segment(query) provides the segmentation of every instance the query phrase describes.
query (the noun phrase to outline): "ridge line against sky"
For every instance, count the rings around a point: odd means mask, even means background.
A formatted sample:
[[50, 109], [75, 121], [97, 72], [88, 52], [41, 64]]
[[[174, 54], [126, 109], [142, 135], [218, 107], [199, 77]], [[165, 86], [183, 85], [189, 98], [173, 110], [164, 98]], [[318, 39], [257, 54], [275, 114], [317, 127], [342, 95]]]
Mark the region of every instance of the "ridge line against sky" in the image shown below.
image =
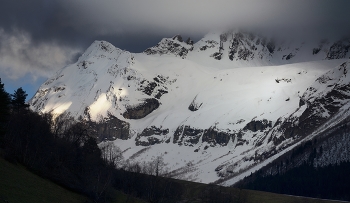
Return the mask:
[[347, 35], [350, 30], [350, 1], [344, 0], [295, 0], [291, 1], [283, 0], [219, 0], [215, 1], [203, 0], [180, 0], [176, 1], [152, 0], [103, 0], [99, 1], [89, 0], [30, 0], [0, 0], [1, 5], [0, 10], [0, 76], [9, 94], [19, 87], [23, 87], [31, 98], [45, 79], [66, 65], [74, 62], [83, 51], [95, 40], [105, 40], [120, 48], [133, 52], [140, 52], [154, 45], [164, 37], [171, 37], [178, 34], [198, 40], [211, 30], [232, 28], [259, 29], [275, 32], [283, 31], [283, 33], [313, 35], [323, 35], [327, 37]]

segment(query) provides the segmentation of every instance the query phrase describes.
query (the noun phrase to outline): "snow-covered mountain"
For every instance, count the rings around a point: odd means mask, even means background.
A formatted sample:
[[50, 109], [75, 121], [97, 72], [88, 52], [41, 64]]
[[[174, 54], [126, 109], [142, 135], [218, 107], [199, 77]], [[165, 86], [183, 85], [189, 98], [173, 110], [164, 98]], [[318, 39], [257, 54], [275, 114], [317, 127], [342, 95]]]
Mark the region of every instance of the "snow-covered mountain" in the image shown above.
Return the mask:
[[172, 177], [207, 183], [215, 181], [224, 185], [230, 185], [252, 171], [256, 170], [295, 146], [304, 139], [311, 137], [345, 118], [349, 115], [350, 102], [350, 77], [348, 71], [350, 67], [349, 55], [350, 41], [345, 39], [335, 41], [319, 40], [305, 42], [274, 40], [244, 32], [228, 32], [226, 33], [210, 33], [195, 44], [190, 38], [184, 41], [180, 35], [162, 40], [157, 45], [146, 50], [142, 53], [132, 53], [121, 50], [104, 41], [95, 41], [76, 62], [63, 68], [41, 86], [30, 102], [31, 108], [39, 112], [51, 112], [59, 114], [68, 111], [76, 117], [88, 115], [94, 120], [113, 115], [108, 132], [100, 135], [113, 141], [123, 152], [124, 157], [132, 161], [149, 161], [161, 155], [172, 173]]

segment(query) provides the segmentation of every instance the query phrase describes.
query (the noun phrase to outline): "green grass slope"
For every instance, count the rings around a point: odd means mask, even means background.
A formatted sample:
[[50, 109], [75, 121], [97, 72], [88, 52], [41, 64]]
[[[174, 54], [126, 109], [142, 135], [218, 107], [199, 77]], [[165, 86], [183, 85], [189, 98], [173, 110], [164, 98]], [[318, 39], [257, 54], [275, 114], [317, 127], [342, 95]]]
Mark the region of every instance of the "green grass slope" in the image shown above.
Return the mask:
[[[17, 203], [79, 203], [92, 202], [90, 199], [82, 195], [73, 192], [37, 175], [36, 175], [29, 171], [24, 167], [20, 165], [16, 165], [9, 162], [0, 157], [0, 202]], [[122, 203], [126, 202], [131, 203], [143, 203], [144, 201], [128, 195], [116, 190], [112, 190], [113, 196], [111, 203]]]
[[49, 203], [63, 203], [61, 202], [70, 203], [82, 203], [89, 200], [88, 198], [68, 190], [48, 180], [42, 178], [34, 174], [27, 170], [23, 167], [12, 164], [6, 161], [2, 158], [0, 158], [0, 202], [19, 203]]

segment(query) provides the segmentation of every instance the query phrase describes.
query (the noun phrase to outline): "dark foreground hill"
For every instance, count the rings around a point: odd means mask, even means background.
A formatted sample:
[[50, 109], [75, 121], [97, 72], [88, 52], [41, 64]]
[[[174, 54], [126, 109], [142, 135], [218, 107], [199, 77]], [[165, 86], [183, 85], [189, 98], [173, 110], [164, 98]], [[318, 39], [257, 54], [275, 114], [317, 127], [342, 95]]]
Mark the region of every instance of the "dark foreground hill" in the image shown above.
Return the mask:
[[81, 195], [68, 190], [52, 182], [34, 174], [27, 170], [22, 166], [12, 164], [8, 162], [1, 158], [0, 161], [0, 202], [19, 203], [23, 202], [32, 203], [44, 203], [48, 202], [55, 203], [80, 203], [89, 199]]
[[[1, 158], [0, 161], [0, 202], [19, 203], [25, 202], [28, 203], [57, 203], [73, 203], [92, 202], [90, 199], [83, 195], [71, 191], [37, 175], [29, 171], [23, 166], [10, 163]], [[289, 196], [265, 192], [247, 190], [243, 190], [235, 188], [228, 188], [211, 185], [202, 184], [184, 181], [173, 180], [180, 184], [185, 189], [182, 199], [177, 202], [237, 202], [256, 203], [260, 202], [283, 203], [295, 203], [299, 202], [318, 203], [324, 203], [333, 202], [335, 201], [330, 201], [306, 198]], [[142, 201], [115, 190], [113, 200], [110, 202], [145, 202]]]

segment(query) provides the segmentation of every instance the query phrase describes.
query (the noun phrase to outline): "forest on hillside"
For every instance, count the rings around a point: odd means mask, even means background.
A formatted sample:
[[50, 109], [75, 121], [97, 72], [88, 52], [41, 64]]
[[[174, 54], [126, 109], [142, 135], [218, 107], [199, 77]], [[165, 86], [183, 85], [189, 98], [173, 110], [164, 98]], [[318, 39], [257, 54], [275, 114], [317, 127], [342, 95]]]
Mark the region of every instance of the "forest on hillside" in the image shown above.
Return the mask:
[[277, 193], [328, 199], [333, 199], [350, 201], [350, 178], [349, 174], [350, 168], [350, 134], [349, 130], [350, 120], [348, 119], [311, 140], [305, 142], [277, 159], [265, 167], [247, 177], [235, 185], [242, 188], [265, 191]]

